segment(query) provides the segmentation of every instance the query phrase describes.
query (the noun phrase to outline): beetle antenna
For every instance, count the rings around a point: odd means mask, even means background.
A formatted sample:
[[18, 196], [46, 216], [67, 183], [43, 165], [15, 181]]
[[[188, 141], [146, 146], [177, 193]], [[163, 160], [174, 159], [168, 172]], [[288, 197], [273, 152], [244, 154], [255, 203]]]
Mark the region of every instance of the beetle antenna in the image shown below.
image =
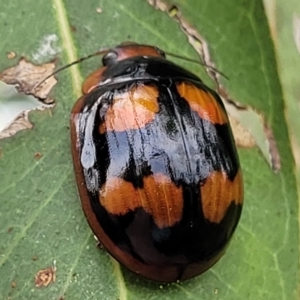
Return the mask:
[[61, 71], [62, 71], [74, 65], [86, 60], [95, 56], [106, 54], [110, 49], [109, 49], [105, 48], [107, 49], [102, 49], [96, 52], [86, 56], [78, 59], [78, 60], [72, 62], [56, 70], [52, 73], [46, 77], [40, 82], [38, 84], [35, 88], [37, 88], [38, 87], [48, 79]]
[[[74, 65], [91, 58], [95, 56], [106, 54], [110, 49], [111, 48], [104, 48], [106, 49], [101, 49], [96, 52], [81, 58], [66, 65], [56, 70], [52, 73], [47, 76], [35, 86], [35, 88], [39, 87], [44, 82], [51, 77], [64, 70]], [[202, 63], [197, 60], [176, 54], [168, 52], [164, 52], [168, 55], [177, 58], [185, 60], [190, 62], [199, 64], [219, 74], [224, 77], [224, 78], [229, 79], [225, 74], [213, 67], [204, 63]]]
[[164, 53], [168, 55], [177, 58], [182, 59], [190, 62], [199, 64], [211, 70], [216, 73], [217, 73], [222, 76], [228, 80], [230, 79], [223, 73], [217, 69], [211, 66], [194, 59], [189, 58], [187, 57], [172, 53], [166, 52]]

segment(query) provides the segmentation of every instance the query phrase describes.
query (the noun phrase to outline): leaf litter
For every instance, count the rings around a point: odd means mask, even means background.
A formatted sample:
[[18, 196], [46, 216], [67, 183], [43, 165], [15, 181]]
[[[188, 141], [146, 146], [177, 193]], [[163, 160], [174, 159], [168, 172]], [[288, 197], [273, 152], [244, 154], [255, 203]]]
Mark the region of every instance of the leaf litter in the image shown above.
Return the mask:
[[7, 138], [13, 136], [18, 132], [25, 129], [30, 129], [34, 126], [29, 120], [29, 112], [33, 110], [43, 110], [53, 108], [55, 104], [53, 99], [49, 98], [50, 91], [57, 81], [53, 76], [42, 83], [43, 79], [52, 74], [55, 68], [55, 61], [41, 65], [35, 65], [23, 58], [19, 62], [16, 66], [6, 69], [0, 73], [0, 139]]

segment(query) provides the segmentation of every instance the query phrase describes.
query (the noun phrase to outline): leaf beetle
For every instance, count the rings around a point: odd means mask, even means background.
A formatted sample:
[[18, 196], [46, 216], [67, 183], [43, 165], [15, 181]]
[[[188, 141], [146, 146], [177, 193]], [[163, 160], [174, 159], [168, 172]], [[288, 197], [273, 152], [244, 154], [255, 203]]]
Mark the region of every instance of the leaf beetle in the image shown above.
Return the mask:
[[71, 115], [71, 137], [73, 161], [77, 184], [84, 212], [90, 227], [101, 243], [116, 260], [135, 273], [154, 281], [169, 282], [191, 278], [205, 271], [217, 262], [224, 252], [235, 230], [241, 215], [243, 199], [243, 183], [242, 174], [236, 149], [226, 111], [218, 94], [209, 88], [195, 75], [166, 59], [164, 52], [153, 46], [126, 43], [108, 50], [103, 57], [103, 66], [91, 74], [83, 84], [83, 95], [74, 105]]

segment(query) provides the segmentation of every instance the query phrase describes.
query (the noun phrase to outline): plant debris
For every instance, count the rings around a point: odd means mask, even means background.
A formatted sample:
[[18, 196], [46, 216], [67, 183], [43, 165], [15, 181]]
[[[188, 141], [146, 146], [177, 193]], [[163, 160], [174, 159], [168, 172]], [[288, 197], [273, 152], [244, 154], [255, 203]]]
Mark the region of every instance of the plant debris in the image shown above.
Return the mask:
[[16, 57], [16, 53], [13, 51], [7, 53], [7, 58], [10, 59], [14, 59]]
[[0, 73], [0, 139], [10, 137], [14, 135], [21, 130], [30, 129], [33, 127], [28, 118], [29, 112], [33, 110], [42, 110], [54, 107], [54, 101], [50, 98], [48, 96], [51, 90], [57, 81], [54, 76], [42, 82], [44, 78], [53, 73], [55, 66], [55, 62], [47, 63], [43, 65], [37, 66], [29, 62], [22, 58], [17, 66], [6, 69]]
[[42, 287], [42, 286], [46, 287], [50, 284], [56, 281], [56, 268], [55, 266], [51, 266], [51, 267], [45, 269], [39, 270], [35, 276], [35, 286], [38, 287]]
[[55, 68], [55, 62], [52, 62], [41, 65], [35, 65], [27, 61], [22, 57], [18, 64], [14, 67], [9, 68], [5, 70], [0, 73], [0, 79], [7, 84], [11, 85], [15, 85], [20, 93], [22, 92], [28, 95], [32, 95], [40, 99], [49, 104], [50, 101], [47, 98], [50, 92], [53, 87], [57, 82], [54, 76], [51, 77], [44, 82], [40, 86], [39, 83], [45, 78], [53, 73]]

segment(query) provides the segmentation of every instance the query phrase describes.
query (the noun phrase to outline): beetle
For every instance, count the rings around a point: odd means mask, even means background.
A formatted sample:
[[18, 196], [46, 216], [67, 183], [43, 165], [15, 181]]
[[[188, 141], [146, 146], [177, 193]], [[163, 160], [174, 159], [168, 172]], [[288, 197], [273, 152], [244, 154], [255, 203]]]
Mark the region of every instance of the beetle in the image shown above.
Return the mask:
[[197, 76], [168, 60], [163, 51], [153, 46], [127, 43], [108, 50], [102, 59], [103, 66], [92, 73], [83, 84], [83, 95], [75, 104], [72, 110], [70, 123], [72, 155], [77, 184], [84, 213], [92, 230], [100, 242], [115, 259], [130, 270], [146, 278], [161, 282], [171, 282], [188, 279], [204, 272], [217, 262], [224, 253], [240, 219], [243, 200], [243, 181], [239, 160], [227, 114], [220, 98], [216, 92], [206, 86]]

